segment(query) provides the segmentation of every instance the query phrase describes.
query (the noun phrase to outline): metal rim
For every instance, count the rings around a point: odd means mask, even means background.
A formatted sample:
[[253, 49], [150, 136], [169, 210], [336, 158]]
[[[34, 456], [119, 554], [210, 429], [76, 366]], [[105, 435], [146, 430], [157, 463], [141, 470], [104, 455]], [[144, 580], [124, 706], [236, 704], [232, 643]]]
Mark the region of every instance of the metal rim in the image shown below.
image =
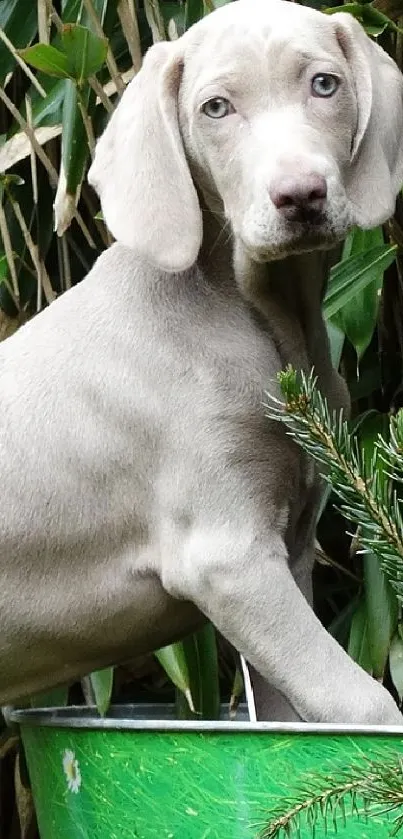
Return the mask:
[[[11, 722], [23, 726], [65, 728], [97, 730], [183, 732], [193, 732], [197, 733], [210, 732], [217, 733], [282, 734], [358, 735], [393, 735], [403, 739], [403, 726], [391, 726], [351, 725], [323, 723], [295, 723], [232, 721], [227, 720], [213, 721], [182, 721], [171, 719], [137, 719], [130, 715], [131, 706], [113, 707], [110, 715], [103, 718], [98, 715], [96, 708], [79, 706], [70, 706], [65, 708], [44, 708], [17, 710], [9, 711], [8, 718]], [[112, 716], [118, 708], [119, 716]], [[143, 705], [143, 713], [146, 713], [147, 706]]]

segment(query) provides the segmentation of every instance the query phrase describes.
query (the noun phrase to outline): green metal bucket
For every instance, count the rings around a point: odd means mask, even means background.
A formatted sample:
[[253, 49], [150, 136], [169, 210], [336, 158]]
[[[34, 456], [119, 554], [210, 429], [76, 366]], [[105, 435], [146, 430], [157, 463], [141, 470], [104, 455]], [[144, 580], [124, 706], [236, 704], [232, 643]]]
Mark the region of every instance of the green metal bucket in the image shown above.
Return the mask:
[[[267, 822], [267, 813], [282, 797], [293, 795], [303, 785], [308, 773], [331, 773], [350, 763], [403, 754], [403, 729], [357, 727], [353, 729], [335, 725], [251, 723], [241, 718], [238, 722], [222, 721], [214, 723], [174, 721], [172, 708], [157, 706], [117, 706], [102, 720], [93, 709], [73, 708], [13, 712], [12, 720], [20, 725], [38, 818], [41, 839], [256, 839]], [[392, 821], [385, 813], [358, 820], [346, 810], [346, 824], [338, 820], [338, 839], [387, 839], [392, 829]], [[302, 827], [300, 837], [306, 839], [312, 835], [308, 827]], [[315, 836], [320, 839], [326, 834], [319, 822]]]

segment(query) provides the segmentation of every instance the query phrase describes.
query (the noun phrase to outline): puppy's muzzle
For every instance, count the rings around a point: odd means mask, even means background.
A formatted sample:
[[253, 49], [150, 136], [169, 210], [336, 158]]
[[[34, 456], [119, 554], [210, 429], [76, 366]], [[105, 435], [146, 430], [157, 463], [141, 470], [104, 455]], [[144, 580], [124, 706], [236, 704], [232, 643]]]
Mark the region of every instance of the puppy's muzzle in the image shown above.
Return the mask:
[[269, 187], [269, 196], [276, 209], [284, 220], [291, 222], [300, 222], [319, 223], [322, 219], [326, 210], [327, 198], [327, 185], [326, 180], [323, 176], [316, 173], [308, 174], [285, 174], [273, 179]]

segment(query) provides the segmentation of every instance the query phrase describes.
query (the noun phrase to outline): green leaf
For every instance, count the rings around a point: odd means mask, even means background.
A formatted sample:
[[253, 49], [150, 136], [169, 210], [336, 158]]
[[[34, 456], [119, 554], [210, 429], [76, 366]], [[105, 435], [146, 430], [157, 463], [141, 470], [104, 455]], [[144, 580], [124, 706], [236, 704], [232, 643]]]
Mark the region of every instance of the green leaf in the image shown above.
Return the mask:
[[62, 33], [62, 46], [67, 62], [69, 75], [80, 86], [92, 75], [98, 72], [104, 64], [106, 58], [108, 47], [108, 42], [106, 38], [101, 38], [93, 33], [90, 29], [79, 25], [71, 24], [66, 24]]
[[[345, 338], [343, 332], [335, 325], [330, 320], [326, 320], [326, 326], [329, 342], [331, 359], [333, 367], [338, 371], [342, 355]], [[325, 485], [322, 489], [321, 500], [318, 508], [316, 522], [318, 523], [326, 507], [330, 497], [331, 489], [329, 485]]]
[[179, 36], [185, 33], [185, 26], [186, 4], [180, 5], [174, 2], [169, 2], [161, 4], [161, 13], [164, 21], [166, 32], [170, 21], [173, 20], [175, 24]]
[[367, 637], [368, 649], [372, 665], [372, 671], [375, 678], [383, 679], [388, 658], [391, 640], [396, 629], [398, 617], [398, 609], [397, 598], [380, 566], [378, 558], [372, 553], [366, 553], [363, 560], [364, 572], [365, 596], [367, 619]]
[[345, 12], [350, 14], [356, 18], [362, 25], [369, 35], [378, 36], [387, 29], [398, 32], [402, 31], [385, 14], [373, 7], [372, 3], [348, 3], [344, 5], [329, 8], [324, 11], [328, 14], [332, 14], [340, 12]]
[[[63, 21], [68, 22], [80, 23], [91, 28], [93, 27], [92, 19], [83, 3], [83, 0], [63, 0]], [[105, 16], [108, 6], [115, 6], [115, 14], [116, 12], [116, 0], [93, 0], [92, 4], [98, 19], [105, 33], [105, 25], [104, 27]]]
[[[372, 671], [375, 678], [379, 679], [383, 678], [388, 658], [391, 639], [396, 630], [398, 618], [398, 605], [396, 596], [383, 572], [380, 567], [379, 561], [373, 552], [365, 553], [363, 559], [364, 583], [364, 594], [366, 605], [368, 647], [372, 664]], [[358, 425], [357, 434], [362, 453], [366, 474], [371, 475], [376, 468], [379, 474], [380, 485], [384, 485], [386, 481], [382, 463], [377, 455], [376, 444], [380, 434], [385, 440], [389, 440], [389, 420], [387, 415], [376, 411], [370, 411]], [[366, 533], [363, 528], [362, 535]]]
[[23, 179], [18, 175], [10, 173], [0, 173], [0, 181], [1, 187], [6, 189], [12, 186], [21, 186], [25, 183]]
[[43, 125], [50, 126], [61, 123], [62, 119], [62, 113], [65, 89], [65, 84], [64, 79], [50, 79], [49, 77], [41, 76], [41, 83], [47, 93], [46, 98], [41, 97], [37, 91], [32, 91], [32, 115], [33, 125], [36, 127]]
[[377, 467], [380, 471], [380, 478], [382, 482], [382, 462], [379, 462], [376, 445], [377, 444], [380, 434], [384, 440], [389, 440], [389, 415], [372, 409], [366, 413], [359, 416], [354, 422], [354, 428], [357, 432], [358, 437], [363, 456], [366, 472], [370, 475], [374, 467], [374, 454], [376, 458]]
[[229, 706], [230, 714], [230, 718], [235, 718], [239, 702], [245, 689], [243, 675], [241, 669], [237, 665], [235, 672], [232, 686]]
[[216, 635], [214, 627], [211, 623], [207, 623], [202, 629], [195, 633], [195, 637], [198, 654], [198, 669], [200, 688], [200, 710], [203, 719], [215, 720], [219, 718], [220, 704], [220, 696], [217, 647]]
[[343, 332], [331, 321], [327, 320], [326, 325], [329, 341], [331, 358], [333, 367], [337, 370], [340, 364], [344, 343], [345, 338]]
[[102, 670], [95, 671], [89, 675], [89, 681], [96, 706], [100, 715], [105, 716], [110, 705], [113, 687], [114, 675], [114, 667], [110, 667]]
[[[26, 2], [23, 11], [21, 5], [21, 0], [9, 0], [0, 2], [0, 25], [11, 42], [17, 49], [25, 47], [33, 41], [37, 33], [37, 4], [29, 0]], [[3, 42], [0, 42], [0, 83], [2, 83], [8, 73], [14, 69], [16, 63], [15, 58]]]
[[186, 0], [185, 9], [185, 30], [201, 19], [202, 19], [205, 13], [205, 8], [203, 0]]
[[7, 281], [8, 277], [8, 265], [6, 256], [4, 252], [0, 254], [0, 284], [3, 282]]
[[[360, 360], [372, 339], [377, 322], [381, 291], [383, 282], [383, 272], [374, 268], [372, 279], [364, 289], [355, 293], [353, 298], [333, 316], [331, 323], [345, 334], [355, 349], [359, 360]], [[373, 248], [384, 246], [383, 229], [379, 227], [374, 229], [366, 231], [356, 228], [347, 237], [343, 251], [342, 261], [357, 255], [366, 253]]]
[[89, 76], [99, 71], [105, 62], [108, 46], [108, 39], [101, 38], [96, 35], [88, 28], [74, 24], [68, 24], [64, 26], [61, 38], [61, 48], [58, 49], [49, 44], [37, 44], [32, 47], [18, 51], [22, 58], [33, 67], [49, 75], [61, 78], [72, 78], [80, 87]]
[[195, 708], [192, 695], [187, 658], [183, 642], [177, 642], [160, 649], [155, 652], [156, 657], [173, 683], [185, 696], [189, 707], [192, 712], [195, 712]]
[[[192, 695], [197, 717], [210, 720], [217, 719], [219, 715], [220, 701], [218, 670], [217, 647], [214, 627], [209, 623], [200, 630], [184, 639], [183, 644], [187, 662]], [[179, 714], [182, 709], [179, 702]]]
[[371, 249], [367, 252], [354, 255], [339, 263], [331, 269], [329, 283], [324, 305], [324, 313], [326, 318], [331, 318], [353, 300], [355, 296], [373, 282], [380, 272], [383, 272], [395, 261], [397, 246], [382, 245]]
[[356, 610], [359, 599], [358, 595], [352, 597], [345, 606], [335, 617], [327, 627], [327, 631], [336, 639], [341, 646], [347, 647], [351, 625], [352, 618]]
[[20, 55], [26, 63], [35, 68], [50, 75], [60, 78], [68, 78], [71, 74], [69, 71], [69, 62], [65, 53], [48, 44], [37, 44], [32, 47], [18, 51]]
[[68, 686], [61, 686], [63, 687], [56, 688], [50, 691], [34, 695], [35, 696], [30, 697], [30, 706], [33, 708], [58, 707], [65, 707], [68, 702], [68, 696], [69, 690]]
[[393, 638], [390, 646], [389, 663], [390, 672], [392, 680], [401, 702], [403, 699], [403, 641], [399, 634], [396, 634]]
[[372, 672], [372, 664], [368, 646], [368, 638], [367, 631], [368, 627], [367, 612], [365, 600], [362, 599], [359, 604], [353, 616], [351, 624], [348, 646], [347, 650], [350, 657], [360, 665], [365, 670], [370, 673]]
[[67, 186], [67, 193], [74, 196], [78, 187], [82, 183], [89, 154], [88, 141], [79, 106], [79, 97], [81, 96], [87, 110], [90, 114], [95, 105], [95, 96], [89, 88], [83, 91], [79, 92], [73, 81], [65, 80], [65, 95], [63, 109], [62, 157]]
[[[180, 692], [177, 698], [177, 710], [179, 718], [217, 719], [219, 715], [220, 701], [217, 649], [214, 627], [209, 623], [200, 630], [187, 637], [182, 641], [157, 651], [156, 656], [173, 682]], [[182, 701], [182, 696], [186, 697], [186, 704]]]

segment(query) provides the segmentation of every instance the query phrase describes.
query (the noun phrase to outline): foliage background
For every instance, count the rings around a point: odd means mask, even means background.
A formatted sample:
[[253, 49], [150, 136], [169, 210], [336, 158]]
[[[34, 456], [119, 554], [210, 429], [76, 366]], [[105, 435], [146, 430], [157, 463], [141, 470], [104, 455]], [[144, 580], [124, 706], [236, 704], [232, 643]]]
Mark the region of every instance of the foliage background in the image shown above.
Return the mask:
[[[13, 333], [20, 325], [85, 276], [99, 254], [112, 241], [99, 215], [98, 201], [85, 180], [95, 141], [126, 85], [140, 67], [144, 51], [155, 41], [174, 37], [225, 0], [54, 0], [0, 0], [0, 340]], [[369, 232], [354, 231], [346, 241], [341, 264], [332, 272], [325, 308], [334, 360], [348, 380], [361, 441], [370, 459], [376, 434], [388, 426], [388, 414], [402, 404], [403, 295], [401, 254], [403, 214], [399, 199], [395, 217], [385, 228]], [[315, 608], [324, 623], [360, 664], [389, 686], [400, 699], [403, 693], [403, 647], [398, 604], [373, 555], [363, 558], [356, 553], [357, 540], [346, 534], [346, 525], [328, 497], [318, 527], [318, 560], [315, 571]], [[219, 695], [236, 703], [243, 683], [231, 651], [218, 639], [219, 657], [212, 627], [182, 644], [119, 669], [96, 674], [70, 689], [69, 701], [97, 701], [99, 707], [106, 708], [110, 699], [172, 698], [172, 686], [165, 673], [176, 683], [179, 713], [189, 714], [189, 703], [204, 715], [215, 716]], [[24, 764], [15, 736], [4, 732], [0, 741], [0, 836], [6, 839], [36, 839], [37, 833]], [[356, 15], [401, 65], [403, 0], [375, 0], [371, 3], [350, 3], [342, 8]], [[37, 701], [67, 701], [66, 693]], [[308, 4], [323, 8], [319, 0]]]

